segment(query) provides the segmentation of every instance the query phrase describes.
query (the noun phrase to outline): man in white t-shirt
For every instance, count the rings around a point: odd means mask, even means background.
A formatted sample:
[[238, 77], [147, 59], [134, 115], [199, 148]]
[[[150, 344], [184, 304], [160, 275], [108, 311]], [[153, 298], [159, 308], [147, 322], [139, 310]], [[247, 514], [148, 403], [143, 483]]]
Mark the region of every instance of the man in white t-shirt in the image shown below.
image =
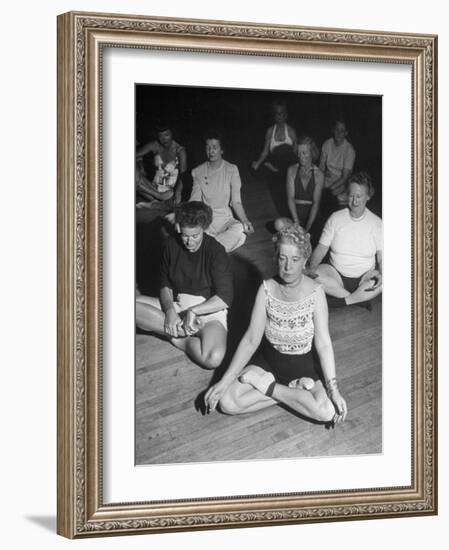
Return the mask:
[[[366, 208], [366, 204], [375, 192], [370, 178], [367, 173], [361, 172], [350, 177], [348, 188], [348, 208], [334, 212], [327, 221], [317, 246], [312, 255], [309, 268], [310, 274], [317, 276], [317, 280], [323, 284], [326, 293], [329, 297], [329, 304], [337, 307], [371, 300], [382, 292], [382, 255], [383, 243], [382, 220]], [[329, 264], [321, 263], [329, 250]]]

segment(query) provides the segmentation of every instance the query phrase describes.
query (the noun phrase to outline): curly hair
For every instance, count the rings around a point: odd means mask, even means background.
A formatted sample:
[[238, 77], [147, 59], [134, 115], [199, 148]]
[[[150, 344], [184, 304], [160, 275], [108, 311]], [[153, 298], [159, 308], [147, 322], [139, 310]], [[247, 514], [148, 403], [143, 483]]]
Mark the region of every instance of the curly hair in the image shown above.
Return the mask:
[[298, 147], [301, 145], [308, 145], [311, 154], [312, 160], [314, 163], [318, 160], [319, 156], [319, 150], [314, 139], [308, 136], [305, 136], [298, 141], [297, 146]]
[[348, 190], [351, 183], [355, 183], [361, 186], [365, 187], [369, 198], [371, 199], [375, 192], [375, 189], [371, 178], [368, 173], [361, 171], [350, 176], [348, 180], [346, 186]]
[[283, 228], [274, 235], [272, 239], [277, 253], [279, 252], [279, 249], [282, 244], [290, 244], [296, 246], [299, 252], [303, 258], [308, 259], [312, 253], [312, 249], [310, 241], [310, 234], [305, 231], [299, 224], [293, 224]]
[[199, 226], [206, 230], [211, 224], [213, 215], [212, 210], [208, 205], [200, 201], [181, 202], [175, 209], [175, 220], [179, 225], [181, 227], [195, 227]]

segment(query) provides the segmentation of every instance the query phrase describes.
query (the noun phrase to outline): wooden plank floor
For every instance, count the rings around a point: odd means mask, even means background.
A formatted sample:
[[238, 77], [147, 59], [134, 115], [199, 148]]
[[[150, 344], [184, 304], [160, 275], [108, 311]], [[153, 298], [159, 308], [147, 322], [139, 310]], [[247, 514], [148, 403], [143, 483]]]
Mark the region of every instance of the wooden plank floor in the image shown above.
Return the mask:
[[[330, 310], [330, 329], [334, 347], [341, 390], [347, 401], [349, 413], [346, 422], [333, 430], [306, 420], [279, 405], [253, 414], [231, 417], [216, 412], [210, 415], [202, 414], [202, 394], [222, 373], [203, 370], [167, 342], [154, 336], [142, 333], [136, 335], [136, 464], [180, 463], [254, 459], [365, 454], [382, 453], [382, 381], [381, 300], [377, 299], [371, 312], [356, 306]], [[250, 236], [244, 246], [232, 254], [236, 297], [230, 314], [229, 355], [233, 351], [247, 325], [254, 296], [261, 278], [270, 277], [275, 271], [271, 234], [265, 225], [277, 216], [264, 182], [254, 180], [242, 189], [245, 208], [256, 229], [255, 234]]]

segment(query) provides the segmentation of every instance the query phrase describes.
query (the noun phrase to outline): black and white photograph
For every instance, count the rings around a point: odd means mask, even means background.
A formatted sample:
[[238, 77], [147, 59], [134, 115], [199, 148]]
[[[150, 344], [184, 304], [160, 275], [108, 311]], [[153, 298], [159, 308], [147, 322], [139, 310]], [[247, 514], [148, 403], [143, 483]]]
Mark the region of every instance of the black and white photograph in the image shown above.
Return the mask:
[[[397, 541], [408, 550], [442, 550], [449, 534], [449, 438], [445, 436], [449, 402], [444, 393], [449, 384], [449, 286], [438, 281], [449, 269], [445, 235], [449, 234], [449, 124], [449, 36], [447, 12], [442, 1], [367, 4], [355, 0], [294, 3], [284, 0], [275, 3], [183, 1], [98, 0], [20, 1], [3, 4], [2, 169], [2, 366], [2, 517], [4, 549], [87, 550], [97, 548], [136, 550], [271, 550], [283, 547], [379, 550]], [[382, 266], [376, 245], [365, 249], [361, 230], [350, 231], [345, 242], [355, 248], [353, 271], [342, 268], [341, 245], [325, 227], [333, 215], [346, 215], [353, 227], [363, 227], [368, 211], [383, 223]], [[328, 149], [344, 142], [348, 162], [332, 167]], [[357, 279], [372, 271], [368, 285]]]
[[363, 455], [381, 454], [383, 450], [382, 431], [382, 96], [315, 92], [174, 86], [140, 83], [135, 85], [135, 281], [136, 285], [135, 398], [135, 465]]

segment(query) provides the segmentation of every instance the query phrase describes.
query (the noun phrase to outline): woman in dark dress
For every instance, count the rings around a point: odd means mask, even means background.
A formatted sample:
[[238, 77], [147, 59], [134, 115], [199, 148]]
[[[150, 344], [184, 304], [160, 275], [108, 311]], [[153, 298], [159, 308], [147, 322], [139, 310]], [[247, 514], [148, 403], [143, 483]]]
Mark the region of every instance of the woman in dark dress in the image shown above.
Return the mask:
[[192, 201], [178, 206], [175, 211], [175, 220], [179, 234], [168, 239], [162, 257], [160, 291], [159, 298], [139, 295], [136, 300], [136, 323], [139, 328], [164, 336], [175, 346], [184, 351], [193, 360], [205, 368], [217, 368], [222, 361], [226, 350], [227, 326], [227, 309], [231, 304], [233, 296], [232, 274], [229, 259], [222, 245], [205, 233], [212, 220], [212, 212], [209, 206], [197, 201]]

